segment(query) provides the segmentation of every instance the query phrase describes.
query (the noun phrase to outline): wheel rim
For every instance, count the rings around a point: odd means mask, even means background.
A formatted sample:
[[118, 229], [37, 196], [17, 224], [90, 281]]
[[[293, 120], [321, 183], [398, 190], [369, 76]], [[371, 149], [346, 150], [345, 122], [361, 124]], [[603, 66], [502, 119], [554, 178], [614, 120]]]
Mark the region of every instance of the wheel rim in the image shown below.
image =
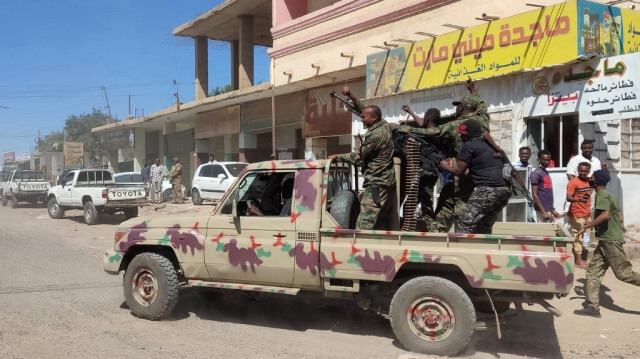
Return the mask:
[[85, 218], [87, 221], [91, 221], [94, 217], [94, 210], [92, 209], [87, 209], [89, 210], [85, 211]]
[[192, 191], [192, 195], [194, 203], [195, 202], [199, 202], [200, 198], [199, 196], [199, 192], [197, 190], [193, 190], [195, 191]]
[[50, 209], [51, 213], [55, 215], [57, 214], [59, 209], [59, 205], [56, 203], [54, 203], [50, 205]]
[[165, 190], [165, 192], [163, 192], [163, 195], [165, 202], [171, 201], [172, 197], [170, 190]]
[[140, 305], [147, 306], [154, 302], [158, 293], [158, 288], [157, 281], [152, 271], [149, 268], [143, 267], [137, 270], [132, 280], [132, 290], [134, 298]]
[[407, 313], [407, 321], [412, 332], [421, 339], [429, 341], [442, 341], [451, 335], [455, 327], [455, 316], [451, 307], [442, 299], [436, 296], [423, 296], [413, 301], [409, 307]]

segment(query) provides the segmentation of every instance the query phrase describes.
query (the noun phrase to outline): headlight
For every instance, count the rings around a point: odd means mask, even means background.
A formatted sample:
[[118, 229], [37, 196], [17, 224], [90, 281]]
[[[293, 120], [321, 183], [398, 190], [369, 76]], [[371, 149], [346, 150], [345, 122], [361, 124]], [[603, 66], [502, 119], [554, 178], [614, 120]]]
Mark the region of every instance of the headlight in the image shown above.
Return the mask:
[[128, 233], [128, 229], [124, 229], [120, 228], [116, 231], [114, 238], [114, 242], [117, 243]]

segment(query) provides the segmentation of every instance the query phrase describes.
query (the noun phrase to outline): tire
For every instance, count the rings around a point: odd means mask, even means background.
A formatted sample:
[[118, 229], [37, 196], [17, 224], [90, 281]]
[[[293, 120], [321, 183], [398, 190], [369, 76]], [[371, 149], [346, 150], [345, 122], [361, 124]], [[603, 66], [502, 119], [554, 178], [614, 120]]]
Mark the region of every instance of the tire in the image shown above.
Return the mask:
[[86, 224], [89, 225], [93, 225], [97, 223], [98, 216], [98, 212], [92, 202], [93, 201], [89, 201], [84, 204], [84, 219]]
[[18, 208], [18, 204], [19, 204], [18, 198], [14, 195], [12, 193], [11, 198], [11, 207], [15, 209], [16, 208]]
[[123, 280], [124, 292], [125, 298], [132, 314], [138, 317], [151, 320], [158, 320], [170, 314], [177, 303], [179, 286], [177, 274], [173, 264], [165, 257], [155, 253], [143, 253], [136, 256], [127, 267]]
[[7, 206], [8, 202], [7, 198], [4, 194], [4, 193], [1, 194], [2, 198], [2, 206]]
[[139, 211], [138, 207], [128, 207], [123, 209], [124, 214], [126, 219], [128, 219], [133, 218], [138, 216], [138, 211]]
[[444, 356], [451, 356], [461, 351], [470, 342], [476, 323], [476, 313], [472, 303], [467, 294], [453, 282], [442, 278], [425, 276], [412, 279], [401, 286], [392, 299], [390, 309], [391, 324], [394, 332], [399, 341], [409, 350], [420, 353]]
[[62, 218], [64, 215], [65, 209], [60, 205], [58, 203], [55, 197], [52, 197], [47, 203], [48, 212], [51, 218], [58, 219]]
[[191, 192], [192, 200], [193, 204], [196, 205], [202, 205], [203, 201], [202, 197], [200, 195], [199, 191], [195, 188], [193, 188]]
[[164, 202], [171, 202], [172, 200], [172, 189], [168, 189], [163, 192], [163, 198]]
[[341, 228], [346, 229], [355, 229], [357, 219], [360, 209], [359, 202], [355, 193], [350, 190], [339, 190], [333, 198], [330, 210], [332, 217], [337, 221]]
[[[481, 313], [489, 314], [493, 314], [493, 310], [489, 301], [483, 301], [475, 303], [476, 310]], [[498, 314], [506, 312], [510, 308], [511, 302], [505, 301], [492, 301]]]

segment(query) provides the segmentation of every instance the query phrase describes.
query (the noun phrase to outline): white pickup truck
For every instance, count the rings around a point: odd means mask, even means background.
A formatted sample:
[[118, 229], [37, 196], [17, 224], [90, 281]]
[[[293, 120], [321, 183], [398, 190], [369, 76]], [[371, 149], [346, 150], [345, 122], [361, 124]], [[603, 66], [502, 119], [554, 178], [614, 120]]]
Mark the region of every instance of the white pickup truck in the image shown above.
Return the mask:
[[2, 199], [2, 205], [6, 206], [10, 200], [13, 208], [17, 208], [20, 201], [26, 201], [36, 205], [39, 200], [46, 205], [46, 194], [50, 187], [50, 183], [46, 180], [43, 172], [34, 170], [15, 170], [10, 172], [6, 181], [2, 183], [0, 191]]
[[113, 214], [122, 211], [127, 219], [138, 216], [138, 208], [148, 204], [145, 194], [144, 186], [130, 185], [120, 186], [116, 185], [110, 172], [102, 169], [82, 169], [69, 172], [61, 181], [59, 185], [52, 187], [47, 194], [48, 212], [51, 217], [57, 219], [62, 218], [66, 209], [75, 208], [84, 209], [84, 222], [90, 225], [97, 223], [98, 213]]

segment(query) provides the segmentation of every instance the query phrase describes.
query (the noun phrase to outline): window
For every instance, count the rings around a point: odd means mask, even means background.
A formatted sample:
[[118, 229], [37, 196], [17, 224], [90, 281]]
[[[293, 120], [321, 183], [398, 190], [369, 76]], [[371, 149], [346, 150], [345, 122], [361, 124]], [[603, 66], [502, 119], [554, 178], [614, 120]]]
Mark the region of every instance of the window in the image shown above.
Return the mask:
[[621, 120], [621, 168], [640, 168], [640, 119], [628, 119], [624, 120]]
[[295, 177], [295, 172], [285, 172], [265, 173], [261, 172], [259, 173], [251, 173], [241, 179], [238, 186], [235, 190], [228, 198], [222, 208], [221, 214], [231, 214], [232, 210], [232, 200], [237, 200], [238, 215], [243, 216], [248, 215], [247, 210], [247, 202], [250, 201], [255, 204], [264, 216], [280, 216], [284, 205], [287, 204], [291, 205], [290, 199], [292, 194], [291, 187], [287, 190], [283, 191], [283, 187], [292, 186], [293, 184], [291, 180]]
[[539, 150], [545, 149], [550, 151], [556, 167], [565, 167], [573, 155], [575, 155], [579, 146], [578, 141], [579, 133], [578, 118], [577, 114], [571, 114], [569, 115], [553, 116], [527, 119], [528, 143], [532, 150], [531, 158], [536, 159]]
[[215, 165], [210, 167], [212, 167], [212, 173], [213, 171], [212, 177], [216, 178], [221, 174], [223, 174], [226, 178], [226, 173], [222, 167], [223, 166]]
[[234, 177], [237, 177], [240, 173], [247, 165], [246, 163], [239, 163], [235, 164], [226, 164], [225, 167], [226, 167], [228, 172]]
[[203, 177], [214, 177], [213, 174], [213, 166], [211, 165], [206, 165], [202, 167], [200, 171], [200, 176]]

